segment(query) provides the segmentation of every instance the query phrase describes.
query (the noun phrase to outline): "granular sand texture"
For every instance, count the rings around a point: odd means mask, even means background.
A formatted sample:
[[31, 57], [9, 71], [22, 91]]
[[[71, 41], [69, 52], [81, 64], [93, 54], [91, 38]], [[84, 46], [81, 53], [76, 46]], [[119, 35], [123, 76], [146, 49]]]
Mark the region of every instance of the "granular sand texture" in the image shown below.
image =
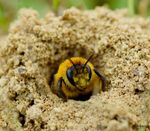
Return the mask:
[[[39, 18], [38, 14], [36, 11], [29, 9], [23, 9], [20, 11], [18, 19], [10, 26], [8, 37], [0, 40], [0, 126], [0, 130], [5, 131], [79, 131], [135, 131], [142, 127], [148, 131], [150, 128], [150, 44], [150, 21], [140, 17], [132, 18], [129, 17], [126, 10], [111, 11], [103, 7], [88, 11], [83, 11], [73, 8], [67, 10], [60, 16], [56, 16], [52, 13], [48, 13], [44, 18]], [[87, 58], [94, 52], [94, 56], [91, 62], [95, 65], [96, 69], [102, 72], [105, 76], [107, 80], [107, 91], [103, 92], [100, 94], [93, 96], [87, 101], [82, 101], [68, 100], [68, 102], [64, 102], [51, 92], [49, 83], [52, 75], [62, 61], [73, 56], [79, 56]]]

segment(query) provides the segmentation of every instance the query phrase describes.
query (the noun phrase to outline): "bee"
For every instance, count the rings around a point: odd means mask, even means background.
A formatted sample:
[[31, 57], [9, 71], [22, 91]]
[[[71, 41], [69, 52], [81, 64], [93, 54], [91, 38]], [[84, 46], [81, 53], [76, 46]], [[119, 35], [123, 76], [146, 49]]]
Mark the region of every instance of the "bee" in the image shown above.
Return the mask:
[[54, 80], [53, 85], [55, 86], [51, 86], [52, 90], [52, 92], [56, 94], [59, 97], [66, 101], [69, 99], [80, 100], [85, 100], [89, 99], [91, 95], [95, 94], [101, 91], [105, 91], [105, 87], [106, 81], [104, 76], [94, 68], [94, 65], [90, 62], [89, 62], [93, 55], [92, 55], [87, 59], [80, 57], [73, 57], [64, 61], [65, 62], [61, 63], [56, 74], [54, 76]]

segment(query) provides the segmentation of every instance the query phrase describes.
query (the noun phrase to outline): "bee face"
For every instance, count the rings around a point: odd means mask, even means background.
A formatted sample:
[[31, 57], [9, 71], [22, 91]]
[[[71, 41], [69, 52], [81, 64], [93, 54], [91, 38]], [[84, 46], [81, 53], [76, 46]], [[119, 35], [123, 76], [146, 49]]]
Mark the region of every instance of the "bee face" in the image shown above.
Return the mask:
[[91, 78], [91, 70], [89, 66], [84, 64], [74, 64], [76, 65], [72, 66], [68, 69], [66, 73], [67, 75], [67, 77], [70, 83], [78, 89], [80, 90], [84, 90], [87, 86], [88, 85]]
[[94, 91], [98, 86], [98, 90], [102, 89], [103, 91], [105, 87], [105, 78], [97, 71], [95, 69], [92, 63], [91, 63], [88, 61], [92, 58], [90, 57], [87, 61], [85, 58], [79, 57], [73, 57], [70, 59], [68, 59], [61, 63], [57, 72], [54, 76], [54, 86], [51, 86], [52, 91], [58, 96], [62, 98], [64, 99], [62, 100], [67, 100], [68, 98], [73, 99], [83, 98], [83, 99], [90, 94], [91, 95]]

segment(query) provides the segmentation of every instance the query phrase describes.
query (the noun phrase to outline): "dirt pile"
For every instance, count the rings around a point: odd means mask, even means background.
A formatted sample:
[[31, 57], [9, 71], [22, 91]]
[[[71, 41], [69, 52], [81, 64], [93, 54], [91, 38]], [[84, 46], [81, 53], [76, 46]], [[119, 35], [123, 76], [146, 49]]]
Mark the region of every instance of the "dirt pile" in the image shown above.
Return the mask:
[[[147, 21], [142, 18], [130, 18], [125, 10], [111, 11], [105, 8], [96, 8], [95, 10], [87, 11], [82, 11], [72, 8], [64, 12], [62, 16], [57, 17], [50, 13], [43, 18], [39, 18], [37, 12], [33, 10], [21, 10], [18, 19], [11, 25], [8, 37], [0, 41], [1, 48], [0, 51], [0, 130], [6, 131], [11, 130], [19, 131], [23, 130], [27, 131], [31, 130], [36, 131], [40, 130], [55, 131], [97, 131], [101, 130], [112, 131], [121, 131], [136, 130], [142, 126], [148, 130], [150, 130], [150, 116], [149, 118], [150, 110], [150, 21]], [[62, 61], [73, 56], [80, 56], [88, 58], [90, 53], [94, 52], [95, 56], [91, 62], [106, 76], [107, 82], [107, 91], [95, 96], [93, 96], [87, 101], [78, 101], [70, 100], [65, 103], [55, 95], [51, 93], [49, 82], [54, 70], [56, 70]]]

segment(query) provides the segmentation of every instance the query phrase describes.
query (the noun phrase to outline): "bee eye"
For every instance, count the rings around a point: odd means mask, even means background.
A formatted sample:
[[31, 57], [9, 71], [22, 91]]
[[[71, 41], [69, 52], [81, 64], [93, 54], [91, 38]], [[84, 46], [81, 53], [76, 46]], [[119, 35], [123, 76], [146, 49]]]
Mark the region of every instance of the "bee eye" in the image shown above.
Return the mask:
[[89, 79], [90, 81], [92, 74], [91, 69], [88, 65], [87, 67], [87, 70], [89, 75]]
[[66, 73], [67, 75], [67, 77], [70, 83], [74, 86], [75, 86], [75, 83], [73, 79], [73, 75], [74, 67], [72, 65], [72, 67], [68, 69]]

